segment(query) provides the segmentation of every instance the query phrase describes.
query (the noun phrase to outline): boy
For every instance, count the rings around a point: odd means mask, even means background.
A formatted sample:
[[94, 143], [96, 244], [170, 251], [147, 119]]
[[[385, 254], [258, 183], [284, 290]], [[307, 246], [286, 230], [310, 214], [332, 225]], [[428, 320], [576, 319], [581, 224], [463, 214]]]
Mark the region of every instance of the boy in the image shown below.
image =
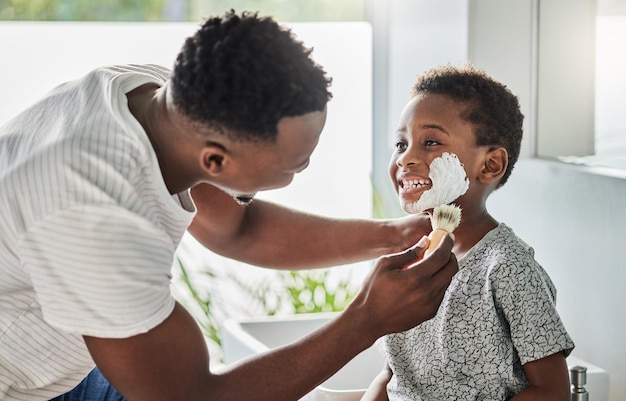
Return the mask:
[[569, 400], [569, 383], [566, 357], [574, 347], [555, 309], [555, 289], [549, 277], [534, 259], [533, 250], [515, 235], [510, 228], [494, 219], [485, 208], [488, 196], [506, 182], [518, 157], [522, 136], [522, 117], [517, 99], [506, 87], [469, 65], [461, 68], [446, 66], [425, 72], [413, 86], [409, 102], [402, 113], [389, 170], [403, 209], [408, 211], [432, 185], [428, 175], [431, 162], [445, 152], [457, 155], [469, 179], [469, 190], [454, 202], [462, 209], [461, 223], [454, 232], [455, 242], [453, 250], [459, 261], [459, 271], [448, 289], [435, 318], [407, 331], [385, 336], [378, 344], [387, 358], [388, 366], [366, 394], [363, 400]]

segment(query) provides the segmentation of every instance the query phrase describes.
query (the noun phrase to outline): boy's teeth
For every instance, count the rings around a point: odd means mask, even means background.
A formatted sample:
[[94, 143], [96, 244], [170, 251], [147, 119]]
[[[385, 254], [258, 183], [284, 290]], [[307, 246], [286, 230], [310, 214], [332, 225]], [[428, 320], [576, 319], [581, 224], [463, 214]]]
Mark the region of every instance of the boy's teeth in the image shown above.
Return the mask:
[[424, 180], [402, 180], [402, 184], [404, 188], [409, 188], [421, 186], [428, 185], [428, 181]]

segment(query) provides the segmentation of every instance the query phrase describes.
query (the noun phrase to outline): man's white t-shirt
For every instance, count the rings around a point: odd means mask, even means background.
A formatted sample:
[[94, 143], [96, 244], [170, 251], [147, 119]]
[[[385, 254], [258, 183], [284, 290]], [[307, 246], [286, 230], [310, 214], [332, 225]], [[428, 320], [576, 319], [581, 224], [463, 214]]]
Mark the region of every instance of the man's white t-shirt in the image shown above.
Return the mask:
[[169, 289], [173, 255], [196, 210], [188, 192], [172, 196], [165, 186], [153, 148], [144, 130], [128, 109], [126, 93], [146, 83], [164, 84], [170, 74], [166, 68], [151, 65], [126, 65], [98, 69], [77, 80], [60, 85], [34, 105], [0, 128], [0, 307], [0, 400], [47, 400], [68, 391], [81, 381], [94, 366], [81, 335], [114, 338], [122, 338], [146, 332], [158, 325], [171, 313], [175, 303]]

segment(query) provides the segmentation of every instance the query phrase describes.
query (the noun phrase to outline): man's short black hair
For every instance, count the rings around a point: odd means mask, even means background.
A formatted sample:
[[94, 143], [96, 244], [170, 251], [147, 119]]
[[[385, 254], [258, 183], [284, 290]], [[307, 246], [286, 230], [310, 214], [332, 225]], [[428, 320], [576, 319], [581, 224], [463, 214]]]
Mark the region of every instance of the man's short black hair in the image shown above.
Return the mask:
[[273, 141], [277, 135], [277, 123], [284, 117], [292, 117], [323, 110], [332, 96], [329, 90], [331, 80], [322, 68], [311, 59], [312, 49], [307, 48], [287, 29], [268, 17], [260, 18], [257, 13], [243, 12], [240, 16], [232, 10], [223, 16], [207, 19], [192, 37], [187, 38], [177, 57], [173, 70], [171, 82], [173, 86], [174, 102], [181, 112], [193, 122], [218, 130], [229, 135], [232, 139]]

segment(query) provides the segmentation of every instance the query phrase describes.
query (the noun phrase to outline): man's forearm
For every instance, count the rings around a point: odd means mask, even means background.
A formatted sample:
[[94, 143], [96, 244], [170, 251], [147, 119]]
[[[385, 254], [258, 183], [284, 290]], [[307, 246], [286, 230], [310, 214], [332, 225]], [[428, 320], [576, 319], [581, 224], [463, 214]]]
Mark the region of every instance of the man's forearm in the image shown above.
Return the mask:
[[191, 232], [197, 240], [211, 250], [224, 256], [265, 267], [292, 269], [300, 269], [331, 266], [372, 259], [382, 255], [401, 251], [416, 243], [421, 237], [430, 231], [430, 222], [426, 216], [416, 216], [402, 220], [334, 219], [306, 213], [261, 200], [255, 200], [251, 205], [244, 207], [236, 205], [230, 214], [213, 216], [210, 206], [198, 207], [198, 215], [190, 228]]
[[305, 213], [261, 201], [249, 207], [243, 227], [236, 240], [223, 250], [224, 255], [258, 265], [279, 268], [294, 269], [331, 266], [376, 258], [380, 255], [401, 249], [401, 234], [397, 227], [387, 222], [361, 219], [334, 219]]

